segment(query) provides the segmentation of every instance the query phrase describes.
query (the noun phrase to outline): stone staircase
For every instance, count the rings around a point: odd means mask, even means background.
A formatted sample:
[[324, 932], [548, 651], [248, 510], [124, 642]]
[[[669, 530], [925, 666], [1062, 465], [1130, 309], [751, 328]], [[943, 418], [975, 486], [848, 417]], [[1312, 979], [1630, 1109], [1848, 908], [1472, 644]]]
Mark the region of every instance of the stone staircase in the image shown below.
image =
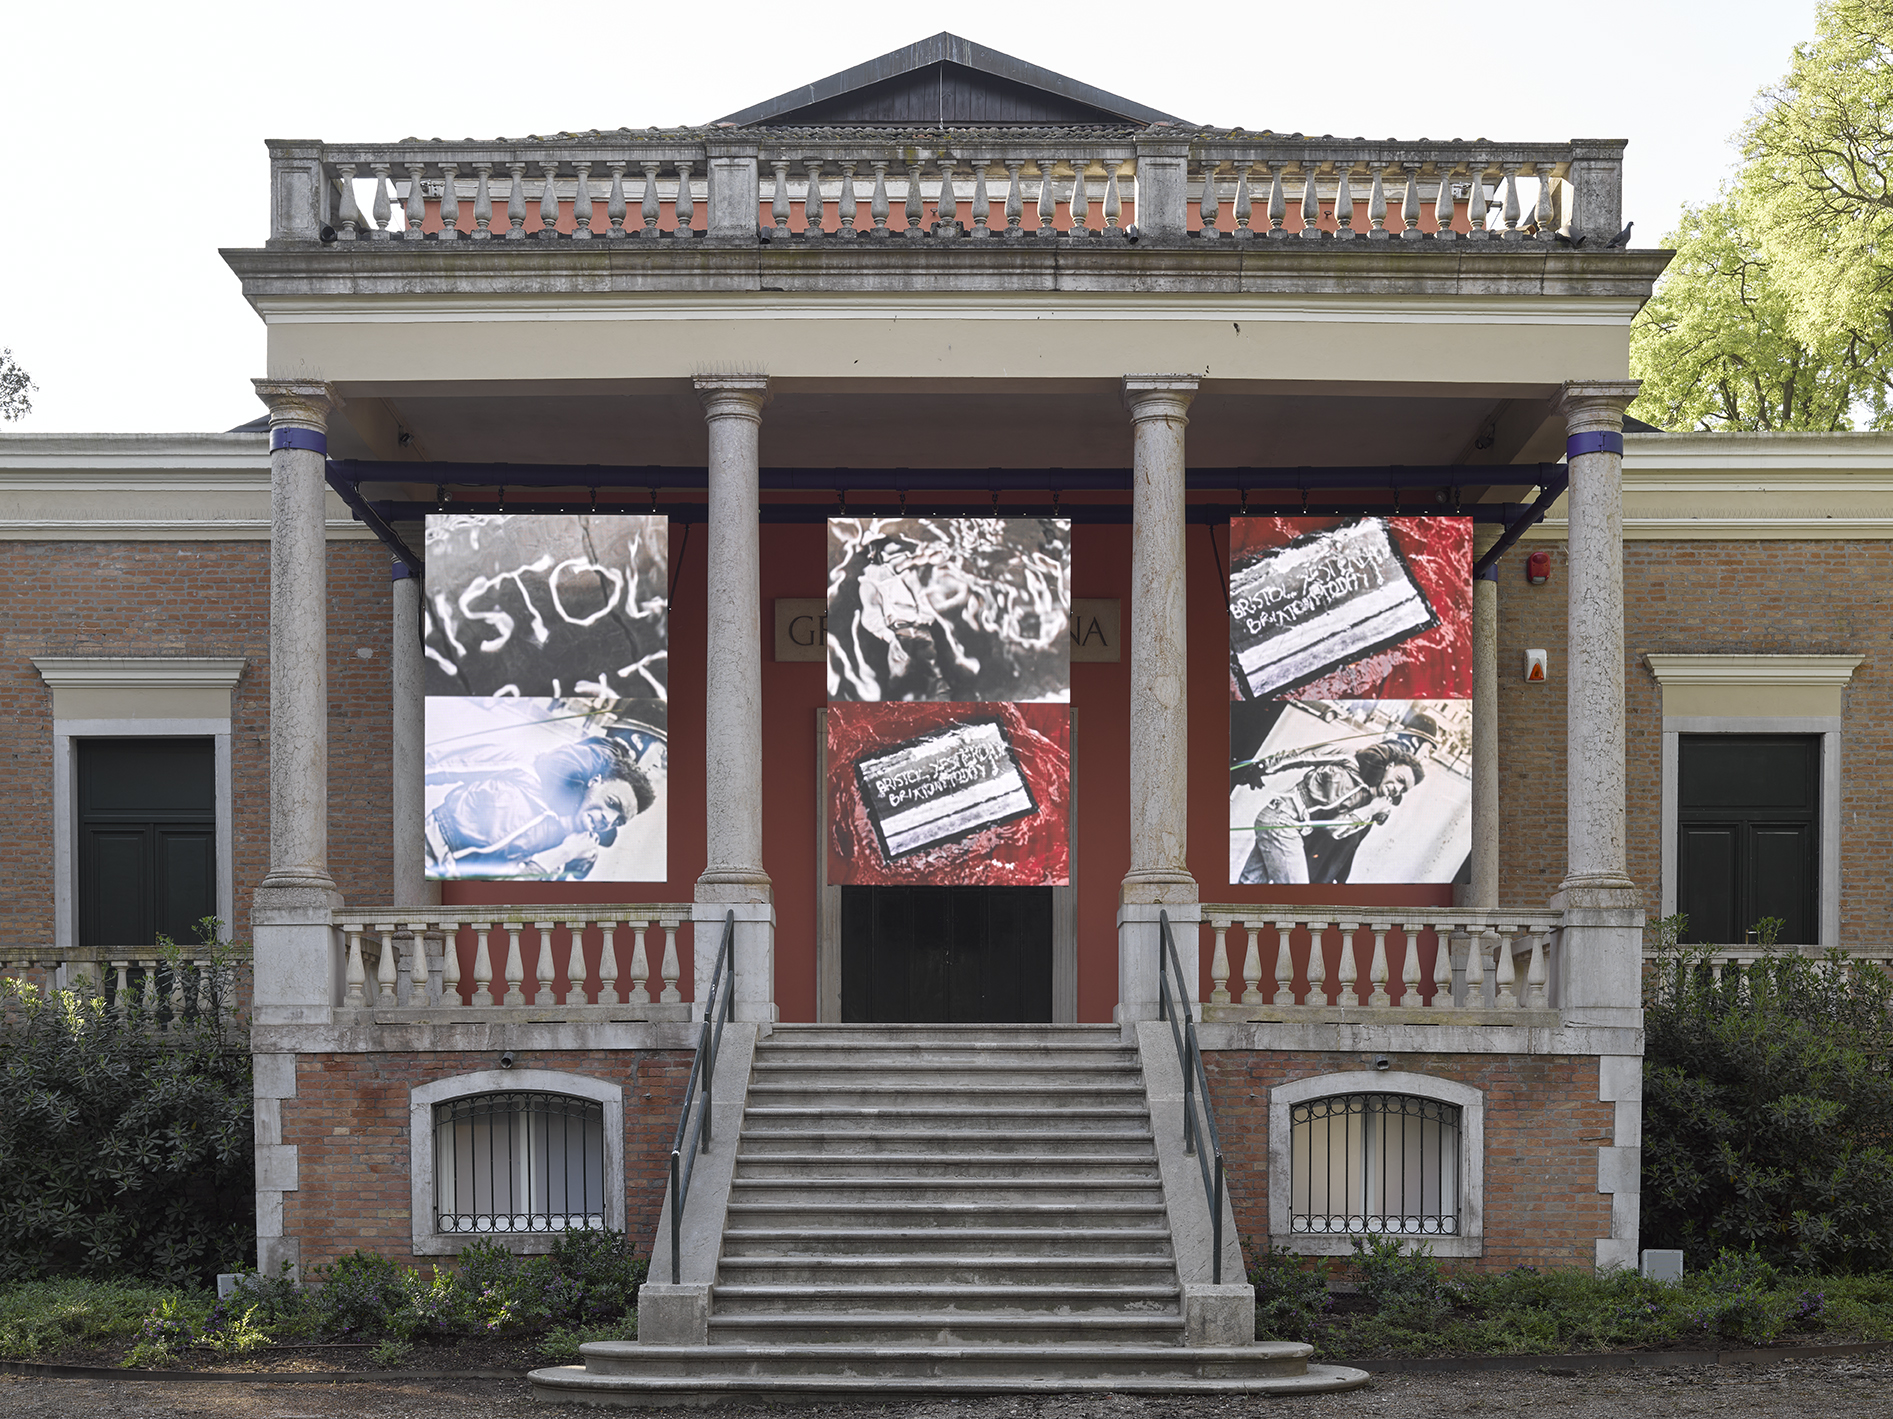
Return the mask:
[[1184, 1298], [1138, 1050], [1113, 1026], [779, 1026], [756, 1044], [710, 1296], [706, 1345], [600, 1342], [584, 1346], [585, 1365], [533, 1372], [540, 1397], [641, 1404], [702, 1402], [713, 1397], [1062, 1391], [1299, 1393], [1350, 1387], [1364, 1374], [1307, 1364], [1310, 1346], [1278, 1343], [1191, 1347], [1185, 1340]]

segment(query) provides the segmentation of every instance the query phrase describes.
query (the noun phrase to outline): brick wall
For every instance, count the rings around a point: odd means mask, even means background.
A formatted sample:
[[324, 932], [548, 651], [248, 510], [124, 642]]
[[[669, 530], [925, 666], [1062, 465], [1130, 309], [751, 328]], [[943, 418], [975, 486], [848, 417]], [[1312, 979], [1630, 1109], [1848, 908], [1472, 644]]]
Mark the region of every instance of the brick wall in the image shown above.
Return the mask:
[[[249, 895], [268, 867], [268, 544], [260, 542], [146, 542], [98, 543], [10, 542], [8, 574], [0, 582], [0, 801], [7, 806], [9, 831], [0, 835], [0, 942], [49, 945], [53, 932], [51, 693], [31, 663], [31, 656], [114, 656], [247, 657], [250, 662], [232, 696], [235, 884], [233, 939], [248, 939]], [[328, 548], [330, 712], [330, 863], [339, 887], [350, 901], [386, 900], [390, 891], [389, 558], [376, 543], [334, 542]]]
[[[1595, 1057], [1402, 1055], [1395, 1067], [1479, 1088], [1485, 1096], [1484, 1256], [1468, 1265], [1500, 1271], [1517, 1265], [1587, 1267], [1595, 1265], [1595, 1239], [1611, 1235], [1611, 1197], [1597, 1192], [1598, 1147], [1613, 1143], [1614, 1105], [1599, 1101], [1599, 1070]], [[1279, 1084], [1329, 1073], [1360, 1070], [1366, 1062], [1359, 1053], [1214, 1051], [1203, 1055], [1224, 1146], [1230, 1193], [1241, 1239], [1261, 1245], [1268, 1239], [1269, 1090]]]
[[[1893, 761], [1884, 726], [1893, 722], [1893, 661], [1884, 652], [1893, 620], [1893, 544], [1878, 542], [1782, 542], [1628, 542], [1624, 544], [1624, 693], [1629, 871], [1643, 889], [1647, 911], [1657, 913], [1662, 865], [1663, 694], [1644, 655], [1864, 655], [1844, 698], [1841, 756], [1841, 934], [1844, 942], [1881, 941], [1893, 926], [1893, 815], [1886, 811]], [[1566, 549], [1563, 543], [1532, 542], [1507, 557], [1499, 573], [1499, 651], [1499, 901], [1530, 906], [1547, 900], [1564, 875], [1564, 697], [1570, 670], [1565, 638]], [[1551, 682], [1528, 686], [1523, 669], [1527, 646], [1551, 652]], [[1525, 583], [1522, 552], [1551, 552], [1551, 580], [1542, 587]]]
[[[303, 1266], [325, 1264], [358, 1247], [405, 1259], [411, 1259], [409, 1090], [422, 1083], [495, 1068], [493, 1052], [302, 1055], [296, 1062], [296, 1098], [282, 1100], [282, 1144], [297, 1146], [298, 1190], [284, 1194], [284, 1235], [300, 1239]], [[671, 1145], [692, 1056], [685, 1051], [534, 1051], [520, 1056], [521, 1066], [578, 1074], [619, 1084], [624, 1090], [625, 1135], [624, 1144], [627, 1230], [641, 1254], [648, 1254], [662, 1204]]]

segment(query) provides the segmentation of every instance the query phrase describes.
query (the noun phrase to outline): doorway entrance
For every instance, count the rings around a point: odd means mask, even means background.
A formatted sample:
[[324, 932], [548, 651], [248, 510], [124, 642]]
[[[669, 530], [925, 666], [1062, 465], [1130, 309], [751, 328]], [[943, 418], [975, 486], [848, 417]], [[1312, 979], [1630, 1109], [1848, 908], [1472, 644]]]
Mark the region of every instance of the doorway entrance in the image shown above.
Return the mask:
[[840, 887], [840, 1020], [849, 1023], [1050, 1023], [1053, 1019], [1054, 889], [1047, 887]]
[[1779, 940], [1784, 944], [1808, 944], [1818, 941], [1817, 890], [1820, 752], [1819, 736], [1707, 734], [1680, 736], [1676, 908], [1688, 916], [1685, 941], [1722, 944], [1744, 943], [1760, 919], [1772, 917], [1781, 922]]

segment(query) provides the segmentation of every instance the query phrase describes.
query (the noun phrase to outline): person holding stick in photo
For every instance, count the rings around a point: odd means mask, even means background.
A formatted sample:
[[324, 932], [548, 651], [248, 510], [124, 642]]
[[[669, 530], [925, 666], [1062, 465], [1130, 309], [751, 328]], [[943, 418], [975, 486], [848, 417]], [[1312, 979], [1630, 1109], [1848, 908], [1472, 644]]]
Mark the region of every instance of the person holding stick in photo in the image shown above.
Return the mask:
[[1233, 778], [1265, 788], [1279, 785], [1254, 819], [1254, 843], [1238, 877], [1241, 884], [1346, 883], [1355, 857], [1368, 832], [1385, 821], [1426, 773], [1413, 751], [1393, 738], [1352, 752], [1330, 748], [1289, 749], [1235, 767]]

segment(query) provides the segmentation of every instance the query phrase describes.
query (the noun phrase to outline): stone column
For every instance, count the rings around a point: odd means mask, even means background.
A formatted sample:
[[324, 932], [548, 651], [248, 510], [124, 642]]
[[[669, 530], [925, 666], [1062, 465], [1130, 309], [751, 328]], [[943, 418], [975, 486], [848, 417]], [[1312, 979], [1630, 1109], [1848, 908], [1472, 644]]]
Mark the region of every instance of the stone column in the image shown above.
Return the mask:
[[1125, 376], [1122, 389], [1133, 427], [1133, 558], [1130, 615], [1130, 868], [1121, 885], [1118, 1020], [1153, 1019], [1157, 1004], [1158, 914], [1166, 909], [1176, 930], [1176, 946], [1191, 997], [1195, 999], [1197, 888], [1187, 864], [1187, 636], [1185, 484], [1185, 430], [1198, 379], [1183, 375]]
[[[1498, 564], [1483, 577], [1473, 580], [1472, 620], [1473, 682], [1471, 753], [1472, 782], [1471, 815], [1472, 846], [1470, 880], [1463, 905], [1495, 909], [1499, 904], [1499, 820], [1498, 695], [1497, 690]], [[1496, 543], [1503, 530], [1497, 527], [1476, 527], [1474, 534], [1474, 561]]]
[[332, 936], [329, 914], [341, 902], [327, 865], [328, 773], [328, 695], [326, 593], [326, 419], [341, 401], [326, 384], [308, 382], [256, 380], [257, 393], [269, 409], [271, 432], [272, 512], [270, 608], [270, 847], [268, 872], [255, 893], [253, 919], [256, 1024], [326, 1022], [332, 998]]
[[1595, 1024], [1640, 1024], [1641, 912], [1638, 891], [1628, 873], [1625, 838], [1625, 735], [1621, 477], [1623, 412], [1639, 389], [1636, 381], [1567, 383], [1561, 406], [1567, 420], [1568, 495], [1567, 801], [1567, 872], [1554, 902], [1568, 912], [1563, 947], [1563, 1006]]
[[424, 656], [422, 648], [422, 583], [398, 560], [392, 567], [392, 616], [390, 653], [392, 745], [392, 848], [393, 905], [401, 906], [435, 905], [440, 901], [439, 883], [426, 881], [423, 836], [425, 789], [425, 727]]
[[708, 426], [707, 633], [706, 684], [706, 787], [707, 862], [695, 892], [695, 981], [700, 1015], [726, 914], [734, 909], [737, 919], [735, 950], [737, 1019], [774, 1021], [772, 883], [762, 864], [761, 621], [759, 570], [759, 442], [761, 411], [769, 396], [766, 376], [699, 376], [695, 381]]

